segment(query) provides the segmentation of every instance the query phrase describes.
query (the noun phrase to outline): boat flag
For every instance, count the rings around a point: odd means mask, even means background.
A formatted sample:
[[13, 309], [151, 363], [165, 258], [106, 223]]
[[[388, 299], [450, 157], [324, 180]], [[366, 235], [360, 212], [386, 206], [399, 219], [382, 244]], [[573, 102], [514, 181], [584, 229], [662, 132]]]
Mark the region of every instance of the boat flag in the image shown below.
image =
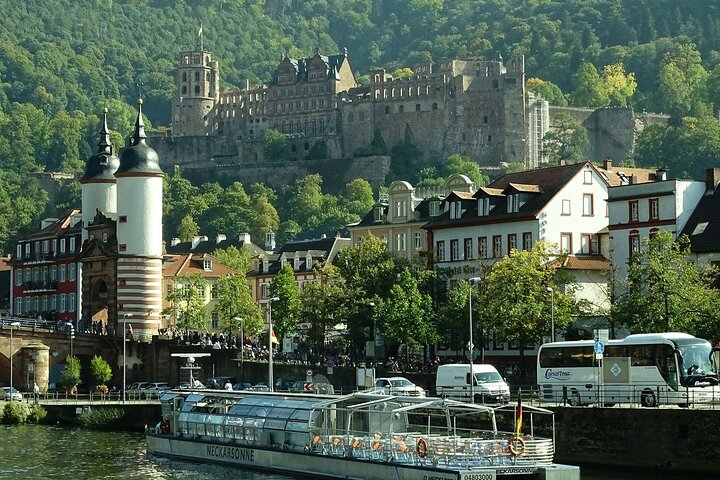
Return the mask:
[[275, 333], [274, 330], [273, 330], [271, 334], [271, 342], [275, 344], [279, 344], [280, 343], [277, 338]]
[[202, 24], [201, 24], [198, 31], [198, 37], [200, 37], [203, 33], [203, 29]]
[[516, 409], [516, 423], [515, 436], [520, 437], [522, 424], [522, 407], [521, 390], [518, 390], [518, 401]]

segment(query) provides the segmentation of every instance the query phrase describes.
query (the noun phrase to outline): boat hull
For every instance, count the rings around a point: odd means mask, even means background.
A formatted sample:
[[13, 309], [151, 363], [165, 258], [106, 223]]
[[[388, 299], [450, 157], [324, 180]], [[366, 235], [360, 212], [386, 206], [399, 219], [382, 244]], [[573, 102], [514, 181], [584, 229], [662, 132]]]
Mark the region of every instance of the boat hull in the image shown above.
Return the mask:
[[[193, 461], [208, 462], [251, 469], [284, 473], [291, 475], [327, 479], [348, 479], [385, 480], [389, 478], [400, 480], [496, 480], [498, 471], [492, 469], [450, 470], [417, 465], [405, 465], [379, 461], [371, 461], [342, 457], [319, 455], [311, 453], [269, 449], [234, 444], [212, 443], [204, 440], [149, 433], [146, 436], [148, 453], [161, 456]], [[536, 469], [505, 469], [504, 473], [521, 474], [533, 474]]]

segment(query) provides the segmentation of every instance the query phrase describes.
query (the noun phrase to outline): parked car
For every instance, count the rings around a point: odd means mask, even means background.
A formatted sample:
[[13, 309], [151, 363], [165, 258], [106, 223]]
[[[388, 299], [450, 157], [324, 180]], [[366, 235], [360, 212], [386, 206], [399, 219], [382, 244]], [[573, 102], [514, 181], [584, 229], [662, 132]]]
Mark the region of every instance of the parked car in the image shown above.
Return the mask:
[[246, 390], [252, 387], [252, 384], [247, 382], [240, 382], [233, 384], [233, 390], [238, 390], [238, 391], [242, 390]]
[[163, 395], [166, 391], [170, 389], [170, 385], [166, 382], [149, 382], [145, 387], [143, 392], [141, 392], [141, 396], [147, 398], [158, 398]]
[[487, 364], [447, 364], [438, 366], [436, 374], [436, 388], [438, 396], [464, 401], [470, 401], [471, 368], [472, 368], [473, 394], [473, 403], [507, 403], [510, 397], [510, 390], [508, 385], [494, 366]]
[[248, 388], [245, 390], [253, 391], [257, 391], [268, 392], [271, 390], [270, 389], [267, 385], [263, 383], [259, 383]]
[[149, 382], [135, 382], [128, 387], [127, 394], [128, 398], [142, 398], [142, 394], [143, 394], [145, 389], [149, 384]]
[[3, 400], [8, 401], [14, 400], [17, 401], [22, 401], [22, 395], [18, 390], [13, 387], [2, 387]]
[[375, 384], [375, 389], [381, 391], [385, 394], [390, 395], [415, 396], [424, 397], [425, 393], [424, 389], [416, 385], [404, 377], [387, 377], [385, 378], [377, 378]]
[[199, 381], [195, 380], [193, 385], [192, 385], [188, 382], [181, 383], [178, 387], [180, 389], [207, 389], [207, 387]]
[[275, 390], [278, 391], [289, 391], [293, 386], [295, 382], [291, 380], [285, 380], [281, 378], [280, 378], [275, 381]]

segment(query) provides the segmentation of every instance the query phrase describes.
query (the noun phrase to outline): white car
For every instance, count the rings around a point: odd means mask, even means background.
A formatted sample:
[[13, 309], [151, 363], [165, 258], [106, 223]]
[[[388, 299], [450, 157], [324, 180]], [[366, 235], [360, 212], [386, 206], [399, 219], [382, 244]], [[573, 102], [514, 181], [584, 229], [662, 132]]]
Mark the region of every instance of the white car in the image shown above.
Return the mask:
[[22, 401], [22, 394], [18, 390], [13, 387], [2, 387], [3, 400], [8, 401], [14, 400], [17, 401]]
[[170, 385], [166, 382], [151, 382], [146, 385], [142, 391], [142, 395], [146, 398], [158, 398], [163, 395], [166, 391], [170, 390]]
[[385, 378], [380, 378], [376, 379], [375, 386], [376, 390], [388, 395], [425, 397], [426, 395], [424, 389], [416, 385], [404, 377], [387, 377]]

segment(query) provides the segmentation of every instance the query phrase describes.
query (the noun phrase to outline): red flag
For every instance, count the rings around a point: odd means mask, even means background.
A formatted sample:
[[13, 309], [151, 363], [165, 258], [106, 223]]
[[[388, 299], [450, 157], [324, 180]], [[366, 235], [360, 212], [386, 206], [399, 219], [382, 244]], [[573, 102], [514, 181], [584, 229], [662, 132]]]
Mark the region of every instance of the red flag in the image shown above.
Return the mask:
[[516, 409], [516, 424], [515, 435], [519, 438], [521, 434], [522, 420], [522, 407], [521, 392], [519, 389], [518, 394], [518, 403]]

